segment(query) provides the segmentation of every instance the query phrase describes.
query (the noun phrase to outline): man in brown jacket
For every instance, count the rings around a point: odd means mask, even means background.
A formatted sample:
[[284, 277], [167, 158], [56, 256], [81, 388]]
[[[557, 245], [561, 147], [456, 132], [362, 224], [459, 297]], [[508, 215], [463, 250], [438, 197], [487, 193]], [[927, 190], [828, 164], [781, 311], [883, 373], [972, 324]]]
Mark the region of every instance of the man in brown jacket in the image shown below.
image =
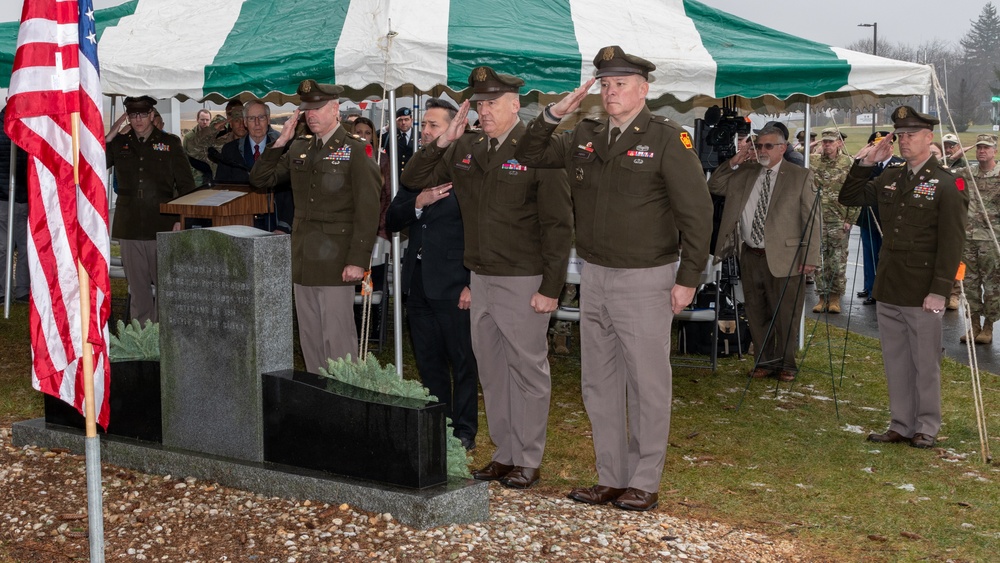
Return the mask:
[[153, 288], [157, 283], [156, 232], [171, 230], [177, 220], [177, 216], [160, 214], [160, 205], [194, 190], [195, 184], [180, 139], [152, 126], [153, 110], [156, 100], [148, 96], [125, 98], [124, 105], [130, 128], [128, 133], [115, 135], [107, 144], [106, 159], [109, 168], [114, 165], [119, 187], [111, 236], [120, 241], [122, 263], [129, 286], [130, 302], [130, 316], [143, 324], [148, 320], [159, 322]]
[[[690, 136], [680, 126], [651, 114], [645, 104], [649, 75], [656, 67], [648, 61], [612, 46], [601, 49], [595, 59], [596, 77], [551, 106], [531, 123], [517, 153], [528, 165], [565, 168], [568, 172], [576, 217], [577, 254], [584, 259], [581, 284], [581, 378], [583, 398], [592, 426], [599, 484], [570, 491], [570, 499], [597, 505], [610, 502], [621, 509], [645, 511], [656, 507], [668, 440], [672, 396], [670, 358], [671, 319], [691, 302], [701, 273], [706, 266], [711, 232], [712, 204]], [[584, 119], [574, 131], [552, 136], [560, 120], [577, 109], [596, 79], [600, 79], [601, 97], [608, 120]], [[678, 250], [682, 232], [684, 251]]]
[[[291, 182], [295, 206], [292, 234], [292, 277], [300, 340], [307, 371], [313, 372], [327, 365], [327, 360], [358, 354], [358, 335], [353, 313], [355, 285], [362, 280], [369, 265], [379, 220], [381, 177], [377, 166], [365, 151], [366, 144], [341, 127], [338, 99], [343, 87], [306, 80], [299, 83], [298, 92], [302, 103], [285, 124], [277, 140], [266, 148], [251, 170], [250, 182], [255, 188], [269, 189], [286, 182]], [[314, 135], [293, 138], [301, 111]]]
[[[908, 106], [900, 106], [891, 115], [896, 131], [877, 144], [870, 144], [860, 150], [839, 196], [840, 203], [850, 206], [877, 205], [882, 222], [883, 242], [872, 294], [877, 301], [877, 316], [890, 402], [891, 423], [886, 433], [869, 435], [867, 440], [882, 443], [905, 443], [918, 448], [932, 448], [941, 425], [940, 386], [940, 366], [942, 354], [942, 318], [962, 255], [968, 207], [968, 193], [965, 189], [965, 182], [930, 153], [934, 127], [939, 121]], [[890, 157], [896, 138], [905, 164], [889, 168], [873, 180], [869, 180], [872, 167]]]
[[[565, 279], [572, 236], [572, 205], [564, 171], [534, 169], [519, 163], [514, 154], [525, 127], [518, 117], [520, 79], [478, 66], [468, 78], [474, 92], [470, 100], [463, 103], [446, 132], [420, 149], [406, 165], [401, 181], [410, 188], [426, 188], [452, 181], [454, 196], [444, 191], [437, 197], [457, 197], [465, 232], [465, 264], [470, 270], [472, 341], [479, 368], [490, 434], [497, 448], [489, 465], [472, 474], [478, 480], [497, 480], [512, 488], [528, 488], [538, 481], [545, 440], [551, 385], [547, 355], [547, 328]], [[483, 131], [465, 133], [470, 102], [476, 102]]]
[[718, 255], [723, 257], [739, 250], [748, 321], [757, 356], [754, 369], [748, 374], [755, 379], [774, 376], [783, 381], [794, 381], [797, 371], [795, 356], [798, 348], [798, 328], [804, 301], [805, 276], [811, 274], [820, 260], [821, 240], [821, 210], [814, 185], [813, 172], [789, 163], [782, 158], [787, 141], [779, 128], [766, 127], [760, 131], [753, 147], [746, 145], [732, 158], [719, 166], [708, 181], [711, 192], [726, 197], [719, 233], [721, 244]]

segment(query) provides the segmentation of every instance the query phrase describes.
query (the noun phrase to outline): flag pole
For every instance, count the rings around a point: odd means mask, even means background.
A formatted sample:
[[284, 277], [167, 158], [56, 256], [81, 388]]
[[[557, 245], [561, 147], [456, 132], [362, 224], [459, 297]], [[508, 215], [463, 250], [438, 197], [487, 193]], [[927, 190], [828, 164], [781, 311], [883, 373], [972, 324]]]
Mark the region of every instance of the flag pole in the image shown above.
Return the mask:
[[[81, 261], [77, 259], [79, 282], [82, 331], [81, 335], [84, 383], [85, 431], [85, 450], [88, 508], [88, 526], [91, 563], [104, 563], [104, 533], [100, 446], [100, 440], [97, 434], [93, 348], [89, 341], [90, 315], [91, 310], [90, 297], [90, 278]], [[73, 112], [71, 118], [72, 130], [74, 186], [79, 194], [79, 129], [80, 117], [79, 112]]]
[[[15, 209], [16, 171], [16, 156], [17, 146], [11, 139], [10, 144], [10, 153], [8, 203], [8, 218], [6, 238], [5, 270], [4, 303], [4, 319], [10, 319], [10, 307], [13, 296], [13, 236], [15, 225], [14, 213]], [[19, 249], [23, 253], [26, 249]]]

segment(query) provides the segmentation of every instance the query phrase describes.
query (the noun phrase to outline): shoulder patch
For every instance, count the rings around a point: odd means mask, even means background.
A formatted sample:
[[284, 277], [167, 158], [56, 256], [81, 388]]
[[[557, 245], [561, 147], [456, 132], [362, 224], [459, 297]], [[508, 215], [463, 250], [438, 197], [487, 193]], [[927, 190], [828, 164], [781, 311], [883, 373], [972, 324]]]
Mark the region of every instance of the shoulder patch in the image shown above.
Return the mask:
[[682, 131], [679, 136], [681, 142], [686, 149], [692, 149], [693, 145], [690, 136], [686, 131]]

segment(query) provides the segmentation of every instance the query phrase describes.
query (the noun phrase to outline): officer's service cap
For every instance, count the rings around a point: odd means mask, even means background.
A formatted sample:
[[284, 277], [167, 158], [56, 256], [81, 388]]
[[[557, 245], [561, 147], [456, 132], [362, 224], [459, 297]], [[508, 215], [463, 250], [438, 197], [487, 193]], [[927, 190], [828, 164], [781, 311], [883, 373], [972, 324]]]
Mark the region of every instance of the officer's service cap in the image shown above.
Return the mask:
[[135, 97], [126, 97], [123, 102], [126, 112], [126, 113], [147, 112], [151, 110], [157, 104], [157, 100], [147, 95]]
[[298, 87], [297, 92], [301, 101], [299, 108], [303, 110], [317, 109], [322, 107], [332, 100], [336, 100], [343, 91], [341, 86], [330, 84], [320, 84], [312, 79], [307, 79], [302, 81]]
[[889, 131], [876, 131], [869, 136], [867, 143], [871, 144], [876, 142], [889, 135]]
[[516, 76], [498, 73], [490, 67], [486, 66], [475, 67], [470, 74], [468, 81], [473, 93], [470, 98], [472, 102], [493, 100], [507, 93], [518, 93], [524, 81]]
[[914, 132], [925, 129], [931, 129], [941, 121], [929, 115], [920, 112], [909, 106], [904, 106], [897, 107], [892, 113], [891, 118], [894, 124], [894, 129], [896, 133], [903, 133]]
[[602, 48], [595, 57], [593, 63], [596, 70], [594, 75], [598, 78], [612, 76], [641, 75], [644, 79], [649, 80], [649, 73], [656, 69], [654, 64], [643, 58], [625, 53], [621, 47], [615, 45]]

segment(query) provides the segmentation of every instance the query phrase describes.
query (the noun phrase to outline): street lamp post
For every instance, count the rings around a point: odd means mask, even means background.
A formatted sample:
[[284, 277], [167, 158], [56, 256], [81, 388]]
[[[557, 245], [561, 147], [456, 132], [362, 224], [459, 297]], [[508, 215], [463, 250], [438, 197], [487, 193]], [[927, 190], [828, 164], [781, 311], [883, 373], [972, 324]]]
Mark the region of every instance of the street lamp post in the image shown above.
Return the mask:
[[[873, 28], [873, 43], [872, 52], [873, 56], [877, 56], [877, 31], [878, 25], [876, 21], [872, 23], [864, 23], [858, 24], [858, 27], [869, 27]], [[875, 133], [876, 129], [876, 114], [873, 108], [872, 115], [872, 133]]]

